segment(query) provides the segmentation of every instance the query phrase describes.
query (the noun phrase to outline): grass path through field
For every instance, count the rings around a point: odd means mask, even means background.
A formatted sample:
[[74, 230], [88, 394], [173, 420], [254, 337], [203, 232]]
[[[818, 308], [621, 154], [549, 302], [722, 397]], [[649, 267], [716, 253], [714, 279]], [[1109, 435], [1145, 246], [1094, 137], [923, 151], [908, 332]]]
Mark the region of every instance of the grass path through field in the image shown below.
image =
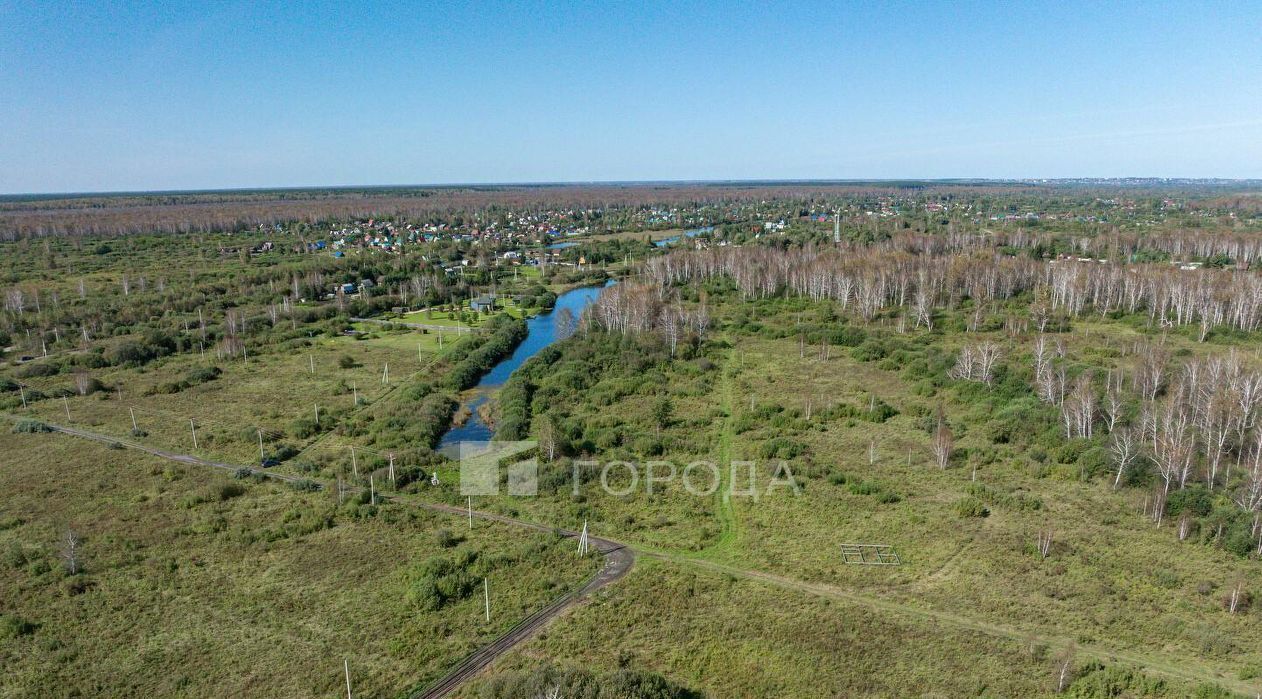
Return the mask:
[[693, 554], [698, 557], [712, 557], [731, 550], [738, 536], [738, 525], [731, 497], [733, 487], [731, 466], [734, 430], [735, 410], [732, 379], [736, 355], [734, 349], [729, 352], [726, 364], [722, 371], [718, 393], [724, 415], [720, 430], [716, 457], [719, 485], [715, 495], [715, 516], [720, 526], [720, 534], [713, 544]]

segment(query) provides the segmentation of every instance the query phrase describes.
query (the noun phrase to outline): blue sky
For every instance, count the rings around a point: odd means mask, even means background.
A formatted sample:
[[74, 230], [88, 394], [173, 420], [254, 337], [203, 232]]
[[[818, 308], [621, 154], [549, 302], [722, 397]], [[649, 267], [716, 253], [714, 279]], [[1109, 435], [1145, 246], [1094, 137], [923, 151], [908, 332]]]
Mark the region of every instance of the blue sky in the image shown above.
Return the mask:
[[0, 193], [372, 184], [695, 179], [1178, 176], [1262, 177], [1262, 3], [862, 3], [668, 2], [310, 4], [254, 2], [62, 3], [0, 1]]

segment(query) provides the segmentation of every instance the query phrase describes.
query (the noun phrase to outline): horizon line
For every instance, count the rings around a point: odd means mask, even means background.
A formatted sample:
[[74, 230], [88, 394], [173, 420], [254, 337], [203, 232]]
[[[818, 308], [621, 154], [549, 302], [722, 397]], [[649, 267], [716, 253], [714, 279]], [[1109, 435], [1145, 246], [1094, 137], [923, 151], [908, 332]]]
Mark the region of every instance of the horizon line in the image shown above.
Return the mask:
[[371, 184], [298, 185], [221, 187], [178, 189], [101, 190], [71, 191], [19, 192], [0, 193], [0, 200], [40, 199], [201, 194], [327, 191], [452, 189], [506, 187], [605, 187], [727, 185], [812, 185], [911, 184], [915, 183], [960, 185], [981, 184], [1054, 184], [1075, 183], [1098, 184], [1143, 184], [1147, 183], [1225, 185], [1262, 185], [1262, 178], [1197, 177], [1193, 176], [1136, 176], [1103, 177], [1087, 176], [994, 178], [990, 177], [904, 178], [874, 178], [702, 179], [506, 181]]

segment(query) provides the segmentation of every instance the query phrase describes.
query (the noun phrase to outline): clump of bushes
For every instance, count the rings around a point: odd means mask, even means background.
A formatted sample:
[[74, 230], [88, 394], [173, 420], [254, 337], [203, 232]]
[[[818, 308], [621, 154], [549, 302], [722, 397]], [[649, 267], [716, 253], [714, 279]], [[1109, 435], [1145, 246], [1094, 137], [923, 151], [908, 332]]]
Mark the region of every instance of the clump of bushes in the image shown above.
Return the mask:
[[854, 495], [873, 496], [879, 504], [892, 504], [902, 501], [902, 496], [878, 482], [869, 480], [859, 481], [853, 481], [843, 472], [834, 471], [828, 475], [829, 481], [836, 485], [846, 485], [848, 492]]
[[189, 372], [185, 378], [177, 382], [168, 382], [156, 385], [145, 390], [144, 395], [166, 395], [178, 393], [191, 387], [217, 379], [223, 373], [219, 367], [199, 367]]
[[955, 503], [954, 508], [957, 515], [963, 518], [982, 518], [986, 517], [990, 514], [989, 510], [981, 500], [974, 496], [969, 495], [962, 498]]
[[807, 452], [807, 445], [801, 442], [782, 437], [777, 437], [762, 443], [759, 452], [762, 459], [793, 459]]
[[621, 669], [610, 675], [598, 676], [584, 669], [543, 667], [529, 672], [507, 672], [499, 674], [487, 681], [481, 695], [487, 699], [515, 699], [522, 697], [564, 696], [591, 699], [700, 699], [705, 695], [672, 683], [662, 676], [649, 672]]
[[437, 610], [450, 603], [457, 602], [471, 595], [477, 588], [479, 580], [470, 570], [478, 555], [470, 550], [454, 557], [437, 556], [429, 558], [420, 565], [415, 580], [409, 587], [407, 593], [408, 601], [426, 610], [432, 611]]
[[25, 419], [16, 423], [12, 429], [12, 433], [21, 433], [30, 434], [52, 432], [55, 430], [47, 424], [36, 420]]
[[303, 478], [290, 482], [291, 489], [300, 492], [314, 492], [320, 490], [320, 484], [310, 479]]
[[0, 638], [12, 639], [32, 634], [37, 630], [39, 625], [16, 615], [9, 615], [0, 615]]
[[979, 483], [970, 483], [966, 492], [986, 504], [1014, 510], [1040, 510], [1044, 504], [1039, 498], [1020, 493], [1003, 493], [985, 484]]

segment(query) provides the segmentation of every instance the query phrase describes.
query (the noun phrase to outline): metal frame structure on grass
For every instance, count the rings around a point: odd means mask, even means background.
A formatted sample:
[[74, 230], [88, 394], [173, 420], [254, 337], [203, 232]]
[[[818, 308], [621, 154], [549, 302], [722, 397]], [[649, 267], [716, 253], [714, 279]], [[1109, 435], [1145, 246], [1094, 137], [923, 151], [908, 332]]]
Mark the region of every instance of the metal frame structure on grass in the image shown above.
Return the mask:
[[841, 544], [841, 551], [843, 561], [847, 564], [874, 565], [901, 565], [901, 560], [892, 545], [878, 544]]

